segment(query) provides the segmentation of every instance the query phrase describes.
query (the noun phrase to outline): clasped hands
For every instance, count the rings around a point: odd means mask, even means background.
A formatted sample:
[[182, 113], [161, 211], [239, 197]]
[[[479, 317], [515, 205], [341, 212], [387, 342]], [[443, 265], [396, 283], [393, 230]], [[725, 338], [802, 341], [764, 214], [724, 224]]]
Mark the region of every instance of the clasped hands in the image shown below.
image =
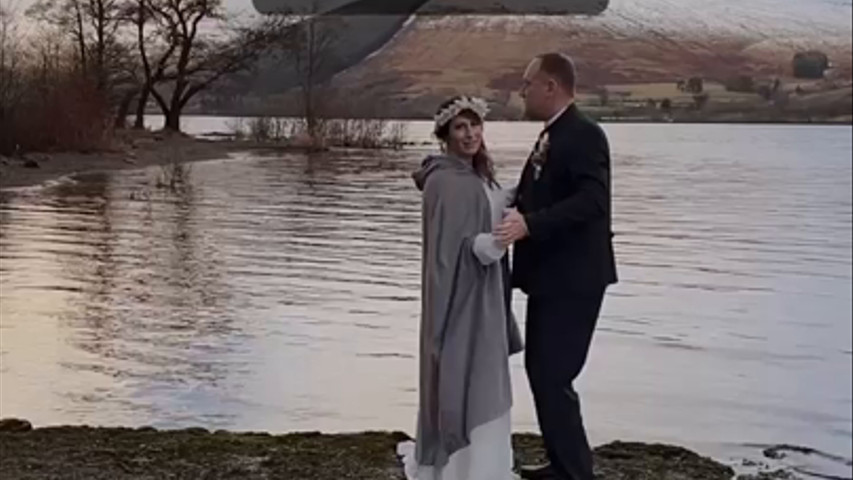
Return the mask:
[[515, 208], [506, 210], [501, 224], [497, 227], [493, 233], [495, 238], [500, 245], [505, 248], [516, 242], [525, 238], [529, 235], [528, 227], [524, 218]]

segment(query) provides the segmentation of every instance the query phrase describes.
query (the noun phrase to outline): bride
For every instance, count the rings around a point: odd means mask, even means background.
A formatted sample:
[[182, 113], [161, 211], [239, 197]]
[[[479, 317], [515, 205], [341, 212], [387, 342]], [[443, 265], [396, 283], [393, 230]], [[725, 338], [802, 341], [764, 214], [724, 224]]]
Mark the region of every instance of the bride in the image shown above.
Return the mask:
[[483, 123], [489, 108], [482, 99], [455, 96], [442, 104], [435, 117], [435, 136], [442, 141], [443, 154], [426, 157], [420, 170], [413, 175], [416, 185], [422, 192], [423, 251], [419, 407], [416, 440], [398, 445], [408, 480], [509, 480], [514, 479], [510, 413], [512, 397], [508, 357], [522, 350], [522, 341], [510, 308], [509, 271], [506, 246], [499, 243], [491, 234], [514, 195], [512, 191], [500, 188], [494, 176], [494, 168], [483, 141]]

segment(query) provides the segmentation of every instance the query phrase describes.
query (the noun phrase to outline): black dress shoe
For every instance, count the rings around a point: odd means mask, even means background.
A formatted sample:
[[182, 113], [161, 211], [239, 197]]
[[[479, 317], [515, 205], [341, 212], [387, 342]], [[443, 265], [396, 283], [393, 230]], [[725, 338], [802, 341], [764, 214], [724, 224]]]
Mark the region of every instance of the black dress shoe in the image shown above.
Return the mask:
[[536, 466], [523, 466], [520, 470], [520, 475], [523, 479], [530, 480], [559, 480], [559, 477], [549, 463], [548, 465]]

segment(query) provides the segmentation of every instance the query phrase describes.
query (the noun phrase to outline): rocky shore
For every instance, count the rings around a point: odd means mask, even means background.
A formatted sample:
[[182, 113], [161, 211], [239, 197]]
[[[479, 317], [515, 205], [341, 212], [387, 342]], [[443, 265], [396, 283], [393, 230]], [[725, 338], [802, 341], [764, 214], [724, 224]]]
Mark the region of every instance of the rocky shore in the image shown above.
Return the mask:
[[[151, 428], [96, 428], [85, 426], [64, 426], [33, 429], [28, 421], [8, 419], [0, 421], [0, 476], [5, 480], [83, 479], [92, 480], [217, 479], [362, 480], [402, 480], [403, 476], [395, 446], [409, 437], [402, 432], [372, 432], [331, 435], [316, 433], [299, 433], [276, 435], [260, 432], [239, 433], [224, 431], [211, 432], [202, 428], [162, 431]], [[683, 448], [665, 445], [616, 442], [596, 448], [597, 478], [601, 480], [732, 480], [736, 474], [732, 468]], [[526, 434], [514, 436], [517, 463], [539, 463], [544, 458], [540, 437]], [[759, 477], [739, 477], [743, 480], [794, 477], [765, 474]]]

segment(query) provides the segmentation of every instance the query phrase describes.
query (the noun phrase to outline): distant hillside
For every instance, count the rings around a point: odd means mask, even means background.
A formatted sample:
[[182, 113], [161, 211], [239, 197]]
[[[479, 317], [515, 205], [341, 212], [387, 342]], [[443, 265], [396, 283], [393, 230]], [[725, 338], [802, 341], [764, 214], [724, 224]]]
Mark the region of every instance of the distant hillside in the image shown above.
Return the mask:
[[[835, 67], [830, 75], [842, 81], [851, 78], [851, 40], [853, 7], [850, 0], [753, 0], [745, 3], [726, 0], [615, 0], [604, 14], [594, 17], [417, 17], [389, 35], [390, 40], [370, 57], [336, 75], [328, 84], [338, 99], [359, 99], [360, 110], [368, 103], [371, 109], [389, 115], [428, 116], [439, 101], [452, 94], [463, 92], [484, 95], [496, 104], [498, 113], [512, 114], [518, 107], [514, 93], [529, 57], [544, 51], [559, 50], [571, 54], [579, 65], [582, 92], [592, 94], [604, 86], [676, 82], [680, 78], [696, 76], [721, 83], [743, 75], [757, 78], [790, 77], [793, 54], [806, 49], [818, 49], [828, 54]], [[255, 99], [255, 105], [264, 105], [269, 110], [292, 110], [295, 99], [280, 82], [280, 90], [263, 87], [263, 99]], [[353, 108], [337, 101], [338, 108]], [[252, 111], [252, 101], [242, 105]]]

